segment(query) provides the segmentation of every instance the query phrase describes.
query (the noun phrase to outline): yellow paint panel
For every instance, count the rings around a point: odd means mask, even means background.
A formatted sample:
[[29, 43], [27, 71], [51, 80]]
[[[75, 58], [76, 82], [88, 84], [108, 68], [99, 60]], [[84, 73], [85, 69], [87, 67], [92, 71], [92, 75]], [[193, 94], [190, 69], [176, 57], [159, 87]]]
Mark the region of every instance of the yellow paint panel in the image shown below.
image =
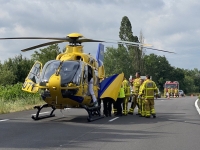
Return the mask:
[[38, 84], [35, 84], [32, 80], [28, 79], [26, 79], [22, 87], [22, 90], [28, 92], [33, 93], [37, 93], [39, 89], [39, 88]]
[[80, 37], [83, 37], [83, 35], [79, 33], [70, 33], [72, 34], [68, 34], [67, 36], [72, 38], [73, 37], [78, 37], [76, 38]]

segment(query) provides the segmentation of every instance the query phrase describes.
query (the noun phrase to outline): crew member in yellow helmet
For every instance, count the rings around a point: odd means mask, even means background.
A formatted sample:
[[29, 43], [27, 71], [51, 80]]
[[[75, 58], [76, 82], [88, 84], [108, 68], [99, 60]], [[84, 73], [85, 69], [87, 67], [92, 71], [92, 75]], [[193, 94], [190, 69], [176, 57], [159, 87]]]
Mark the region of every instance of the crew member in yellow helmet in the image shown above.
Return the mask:
[[135, 107], [136, 107], [137, 104], [138, 106], [137, 100], [138, 102], [137, 98], [138, 99], [139, 90], [141, 83], [140, 72], [136, 72], [136, 76], [135, 74], [136, 77], [133, 81], [133, 97], [132, 101], [131, 106], [128, 113], [129, 114], [133, 115]]
[[145, 115], [146, 118], [150, 118], [151, 114], [154, 118], [156, 118], [156, 114], [154, 106], [154, 93], [158, 94], [156, 93], [158, 93], [158, 89], [154, 81], [151, 80], [149, 75], [146, 75], [146, 79], [141, 88], [139, 95], [142, 96], [140, 95], [144, 94], [145, 102], [145, 110], [146, 114]]
[[130, 95], [130, 89], [129, 82], [124, 76], [123, 85], [125, 93], [125, 98], [123, 100], [123, 109], [122, 113], [123, 115], [127, 115], [128, 113], [128, 102]]
[[145, 111], [145, 99], [143, 91], [142, 93], [142, 88], [144, 84], [143, 84], [145, 80], [143, 79], [141, 79], [141, 85], [139, 90], [139, 94], [140, 94], [138, 98], [138, 103], [139, 107], [138, 112], [139, 113], [141, 117], [145, 117], [146, 112]]

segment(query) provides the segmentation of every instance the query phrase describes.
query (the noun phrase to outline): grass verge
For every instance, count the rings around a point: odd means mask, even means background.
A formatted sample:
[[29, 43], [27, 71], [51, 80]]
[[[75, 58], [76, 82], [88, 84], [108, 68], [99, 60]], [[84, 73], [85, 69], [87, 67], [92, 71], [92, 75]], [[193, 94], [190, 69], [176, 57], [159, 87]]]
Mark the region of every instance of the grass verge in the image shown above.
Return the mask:
[[14, 112], [20, 111], [34, 109], [32, 108], [36, 105], [43, 105], [45, 102], [39, 99], [27, 99], [12, 101], [6, 101], [2, 99], [0, 99], [0, 114], [2, 114]]

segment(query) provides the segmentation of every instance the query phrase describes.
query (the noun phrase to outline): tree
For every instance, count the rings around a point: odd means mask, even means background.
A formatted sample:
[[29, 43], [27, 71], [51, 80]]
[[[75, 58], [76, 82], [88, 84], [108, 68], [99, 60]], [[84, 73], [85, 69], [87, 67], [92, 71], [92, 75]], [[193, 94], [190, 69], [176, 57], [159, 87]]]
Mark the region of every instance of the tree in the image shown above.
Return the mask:
[[[127, 50], [129, 58], [131, 62], [131, 67], [129, 68], [133, 69], [134, 72], [139, 71], [141, 72], [142, 70], [142, 51], [136, 46], [126, 45]], [[138, 37], [133, 35], [131, 22], [129, 20], [127, 16], [125, 16], [122, 18], [119, 34], [119, 36], [122, 41], [139, 42]]]
[[131, 22], [130, 22], [128, 17], [126, 16], [125, 15], [122, 19], [119, 33], [119, 36], [122, 41], [128, 41], [135, 42], [139, 42], [138, 39], [138, 37], [137, 36], [133, 36], [132, 27]]
[[118, 73], [122, 73], [123, 72], [128, 79], [128, 77], [132, 72], [130, 71], [133, 71], [129, 68], [131, 65], [129, 59], [127, 57], [127, 52], [125, 47], [121, 47], [115, 48], [111, 47], [107, 47], [106, 50], [104, 57], [104, 64], [105, 68], [106, 76], [110, 76], [110, 75]]
[[[10, 57], [7, 61], [5, 61], [3, 65], [4, 71], [7, 71], [10, 75], [14, 74], [12, 75], [14, 76], [12, 80], [14, 79], [13, 83], [24, 82], [24, 81], [28, 74], [31, 68], [34, 63], [34, 61], [26, 58], [23, 58], [21, 54], [11, 59]], [[11, 73], [12, 71], [12, 74]]]
[[144, 58], [144, 66], [145, 66], [144, 70], [145, 74], [147, 74], [151, 75], [153, 79], [161, 90], [163, 90], [163, 85], [165, 82], [166, 81], [170, 80], [170, 73], [172, 70], [173, 69], [169, 63], [165, 56], [160, 56], [153, 54], [149, 54], [151, 55], [145, 55]]
[[193, 78], [191, 76], [185, 75], [185, 77], [183, 81], [185, 86], [184, 89], [185, 93], [190, 93], [194, 92], [195, 87]]
[[180, 89], [184, 89], [184, 81], [185, 75], [183, 70], [179, 68], [172, 67], [172, 68], [169, 75], [171, 81], [178, 81], [179, 83], [179, 87]]
[[58, 44], [54, 44], [52, 45], [51, 45], [45, 48], [38, 50], [41, 52], [34, 51], [34, 54], [32, 54], [32, 58], [35, 62], [37, 60], [39, 61], [44, 65], [47, 61], [51, 60], [56, 59], [56, 56], [61, 53]]
[[[127, 78], [131, 75], [135, 74], [136, 71], [140, 71], [142, 73], [144, 72], [143, 65], [143, 57], [144, 55], [141, 50], [137, 47], [129, 45], [123, 45], [119, 44], [118, 47], [118, 48], [109, 47], [106, 49], [104, 61], [106, 73], [106, 75], [110, 75], [112, 74], [124, 72], [124, 73], [126, 77]], [[122, 19], [119, 34], [119, 38], [123, 41], [139, 42], [137, 36], [133, 36], [132, 28], [131, 23], [126, 15]]]
[[8, 84], [13, 84], [15, 81], [16, 77], [13, 73], [12, 70], [10, 70], [7, 66], [0, 64], [0, 71], [1, 69], [0, 74], [0, 85], [3, 85], [4, 86]]

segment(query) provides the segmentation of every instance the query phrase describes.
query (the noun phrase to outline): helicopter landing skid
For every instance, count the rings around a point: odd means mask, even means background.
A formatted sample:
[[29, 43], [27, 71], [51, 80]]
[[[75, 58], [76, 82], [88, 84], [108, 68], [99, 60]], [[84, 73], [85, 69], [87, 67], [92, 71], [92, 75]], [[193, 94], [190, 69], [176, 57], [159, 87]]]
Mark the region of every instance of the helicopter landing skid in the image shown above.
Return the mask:
[[52, 105], [51, 108], [52, 106], [52, 110], [49, 115], [42, 116], [38, 116], [40, 115], [40, 111], [44, 108], [49, 107], [49, 105], [47, 104], [45, 104], [41, 106], [34, 106], [34, 109], [38, 109], [37, 113], [35, 114], [37, 115], [32, 115], [32, 119], [35, 120], [45, 119], [46, 118], [53, 117], [56, 115], [54, 114], [52, 113], [54, 112], [56, 108], [55, 109]]
[[101, 115], [100, 106], [93, 107], [89, 107], [85, 105], [82, 105], [83, 108], [87, 111], [88, 115], [87, 119], [88, 121], [89, 122], [97, 120], [102, 118], [105, 117]]

